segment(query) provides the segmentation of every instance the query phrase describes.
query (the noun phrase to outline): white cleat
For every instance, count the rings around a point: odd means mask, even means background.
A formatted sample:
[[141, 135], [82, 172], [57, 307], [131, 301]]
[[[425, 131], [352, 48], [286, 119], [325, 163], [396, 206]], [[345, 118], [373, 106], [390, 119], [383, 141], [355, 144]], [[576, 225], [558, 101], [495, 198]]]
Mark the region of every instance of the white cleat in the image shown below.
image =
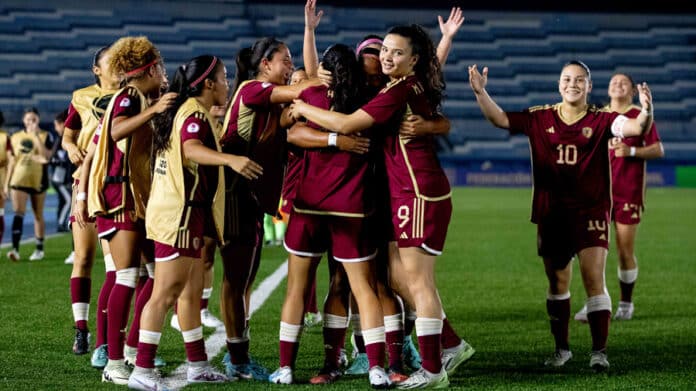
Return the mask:
[[75, 253], [73, 250], [69, 255], [64, 261], [65, 264], [74, 264], [74, 261]]
[[590, 359], [589, 366], [597, 372], [601, 372], [607, 370], [610, 365], [607, 358], [607, 353], [600, 351], [594, 351], [590, 353]]
[[31, 261], [36, 261], [43, 260], [44, 256], [45, 256], [44, 251], [36, 249], [30, 256], [29, 259]]
[[615, 320], [631, 320], [633, 315], [634, 309], [634, 305], [632, 302], [628, 302], [620, 301], [615, 314], [614, 317]]
[[556, 368], [564, 366], [573, 356], [570, 350], [561, 349], [557, 349], [546, 361], [545, 359], [544, 365], [548, 367], [556, 367]]
[[135, 367], [127, 382], [128, 387], [131, 389], [146, 391], [169, 391], [170, 389], [164, 383], [158, 372], [152, 368], [145, 368]]
[[579, 311], [574, 315], [574, 319], [582, 323], [588, 323], [587, 311], [587, 307], [586, 305], [582, 307], [580, 311]]
[[14, 262], [18, 262], [21, 258], [20, 254], [19, 253], [16, 249], [11, 249], [7, 254], [7, 258]]
[[123, 359], [119, 360], [109, 360], [107, 364], [104, 368], [102, 374], [102, 382], [111, 382], [115, 384], [122, 385], [127, 385], [131, 374]]
[[[214, 315], [206, 308], [200, 311], [201, 321], [202, 325], [211, 328], [215, 328], [219, 327], [224, 326], [223, 322]], [[178, 326], [178, 320], [177, 323]]]
[[408, 379], [398, 385], [398, 389], [415, 389], [424, 388], [441, 389], [448, 388], [449, 384], [449, 379], [446, 371], [443, 366], [439, 373], [432, 373], [421, 367], [420, 369], [410, 375]]
[[222, 383], [228, 381], [228, 377], [216, 370], [206, 361], [202, 361], [198, 362], [188, 362], [187, 379], [188, 383]]
[[392, 383], [388, 375], [382, 367], [378, 366], [375, 366], [369, 369], [368, 375], [371, 387], [377, 389], [386, 389], [392, 387]]
[[448, 375], [453, 374], [457, 367], [471, 358], [475, 354], [475, 349], [469, 345], [465, 340], [461, 340], [460, 344], [452, 348], [443, 349], [441, 359], [442, 365], [445, 369]]
[[294, 379], [293, 378], [293, 373], [292, 369], [288, 366], [284, 366], [279, 368], [271, 374], [270, 374], [268, 378], [269, 382], [277, 384], [292, 384]]

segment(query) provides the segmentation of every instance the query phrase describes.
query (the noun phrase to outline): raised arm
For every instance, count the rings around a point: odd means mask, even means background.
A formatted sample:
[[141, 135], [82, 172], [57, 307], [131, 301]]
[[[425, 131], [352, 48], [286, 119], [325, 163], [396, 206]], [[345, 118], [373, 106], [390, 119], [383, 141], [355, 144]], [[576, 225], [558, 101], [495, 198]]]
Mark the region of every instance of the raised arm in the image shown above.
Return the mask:
[[441, 66], [444, 66], [450, 51], [454, 37], [465, 20], [460, 7], [453, 7], [449, 16], [446, 22], [444, 22], [442, 16], [438, 15], [438, 20], [442, 36], [436, 50], [438, 60]]
[[307, 0], [305, 7], [305, 26], [303, 46], [303, 60], [306, 73], [309, 78], [317, 77], [318, 61], [318, 57], [315, 36], [315, 29], [319, 24], [324, 11], [320, 10], [317, 14], [316, 9], [316, 0]]
[[489, 95], [485, 89], [487, 82], [488, 70], [487, 66], [483, 68], [483, 75], [478, 70], [475, 64], [468, 67], [470, 85], [475, 95], [480, 108], [486, 119], [491, 122], [494, 126], [505, 129], [509, 129], [510, 125], [507, 115], [495, 102]]
[[163, 112], [173, 105], [177, 96], [176, 93], [171, 92], [163, 95], [156, 103], [140, 113], [132, 117], [128, 117], [120, 116], [112, 119], [111, 138], [116, 142], [130, 135], [153, 118], [155, 115]]
[[364, 111], [360, 109], [350, 114], [345, 114], [321, 109], [317, 107], [307, 104], [300, 100], [295, 99], [292, 110], [295, 118], [303, 117], [326, 129], [331, 130], [343, 134], [352, 134], [370, 128], [374, 123], [374, 119]]
[[638, 84], [637, 86], [639, 94], [639, 98], [642, 108], [641, 113], [634, 119], [629, 119], [626, 121], [618, 132], [621, 136], [625, 137], [638, 136], [650, 129], [653, 123], [653, 112], [652, 95], [647, 83], [643, 82], [642, 84]]

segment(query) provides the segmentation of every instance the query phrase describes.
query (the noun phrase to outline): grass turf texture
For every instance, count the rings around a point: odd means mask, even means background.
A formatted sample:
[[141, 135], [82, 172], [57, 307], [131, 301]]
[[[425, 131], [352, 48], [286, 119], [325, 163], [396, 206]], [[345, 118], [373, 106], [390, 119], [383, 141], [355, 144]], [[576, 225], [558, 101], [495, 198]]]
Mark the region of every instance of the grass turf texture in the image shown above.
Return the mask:
[[[571, 320], [571, 347], [575, 357], [561, 371], [543, 368], [543, 359], [554, 350], [544, 306], [546, 286], [541, 260], [536, 255], [536, 227], [528, 222], [531, 195], [529, 189], [501, 189], [457, 188], [454, 193], [454, 209], [445, 252], [438, 260], [438, 283], [448, 317], [460, 334], [477, 349], [476, 355], [451, 378], [451, 388], [516, 390], [532, 389], [693, 389], [696, 385], [696, 312], [693, 308], [696, 267], [693, 257], [696, 252], [696, 189], [649, 189], [648, 209], [640, 226], [636, 248], [640, 271], [634, 296], [636, 310], [633, 321], [611, 323], [608, 352], [611, 368], [607, 374], [595, 374], [588, 368], [590, 341], [588, 326]], [[0, 389], [25, 390], [70, 390], [125, 389], [120, 386], [100, 383], [100, 372], [89, 366], [89, 355], [76, 356], [71, 353], [73, 334], [68, 282], [71, 266], [62, 263], [70, 248], [70, 237], [66, 235], [46, 241], [46, 260], [31, 263], [25, 260], [33, 249], [33, 244], [23, 245], [23, 261], [14, 265], [2, 255], [0, 274], [4, 281], [0, 288]], [[272, 371], [278, 366], [278, 323], [285, 287], [283, 282], [251, 320], [251, 353]], [[318, 388], [307, 383], [324, 362], [320, 327], [315, 327], [303, 335], [295, 376], [301, 383], [291, 389]], [[158, 353], [170, 363], [163, 371], [165, 375], [186, 360], [181, 336], [168, 326], [168, 317]], [[264, 248], [257, 285], [287, 257], [281, 247]], [[199, 385], [186, 387], [193, 390], [240, 389], [280, 389], [284, 387], [256, 382], [238, 382], [225, 385]], [[619, 300], [616, 251], [612, 246], [607, 265], [607, 282], [615, 307]], [[94, 267], [90, 327], [94, 330], [96, 300], [103, 277], [103, 261], [99, 258]], [[585, 298], [578, 269], [575, 265], [571, 291], [573, 313], [581, 307]], [[367, 378], [343, 378], [330, 389], [345, 390], [368, 387]], [[216, 282], [210, 308], [217, 314], [222, 266], [216, 262]], [[327, 273], [324, 261], [319, 269], [318, 297], [321, 302], [326, 290]], [[212, 362], [220, 369], [221, 352]]]

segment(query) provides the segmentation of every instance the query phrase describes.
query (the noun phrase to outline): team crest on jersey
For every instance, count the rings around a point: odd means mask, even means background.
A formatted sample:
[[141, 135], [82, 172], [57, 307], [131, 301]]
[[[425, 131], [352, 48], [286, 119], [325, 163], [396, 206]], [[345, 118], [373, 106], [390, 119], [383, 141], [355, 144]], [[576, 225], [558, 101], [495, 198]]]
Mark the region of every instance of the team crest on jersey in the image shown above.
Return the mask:
[[131, 103], [130, 99], [126, 97], [121, 100], [119, 104], [120, 107], [128, 107], [132, 104]]
[[555, 132], [555, 130], [553, 126], [552, 126], [548, 128], [547, 127], [546, 132], [550, 134], [554, 134]]
[[28, 154], [29, 153], [34, 149], [34, 145], [32, 140], [30, 139], [22, 139], [20, 143], [20, 152], [24, 154]]
[[593, 133], [593, 129], [590, 127], [584, 127], [583, 126], [582, 131], [583, 136], [589, 139], [592, 135]]
[[200, 126], [196, 123], [191, 122], [187, 127], [187, 132], [190, 133], [195, 133], [199, 132], [200, 128]]

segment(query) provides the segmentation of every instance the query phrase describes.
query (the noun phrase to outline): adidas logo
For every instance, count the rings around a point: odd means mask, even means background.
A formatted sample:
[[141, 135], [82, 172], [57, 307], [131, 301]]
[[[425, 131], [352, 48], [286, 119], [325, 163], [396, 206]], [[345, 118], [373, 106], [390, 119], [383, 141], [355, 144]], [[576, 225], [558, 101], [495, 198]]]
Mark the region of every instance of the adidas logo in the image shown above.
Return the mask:
[[404, 232], [402, 232], [400, 236], [400, 239], [408, 239], [408, 235]]
[[601, 234], [599, 237], [600, 240], [606, 240], [606, 236], [605, 234]]

